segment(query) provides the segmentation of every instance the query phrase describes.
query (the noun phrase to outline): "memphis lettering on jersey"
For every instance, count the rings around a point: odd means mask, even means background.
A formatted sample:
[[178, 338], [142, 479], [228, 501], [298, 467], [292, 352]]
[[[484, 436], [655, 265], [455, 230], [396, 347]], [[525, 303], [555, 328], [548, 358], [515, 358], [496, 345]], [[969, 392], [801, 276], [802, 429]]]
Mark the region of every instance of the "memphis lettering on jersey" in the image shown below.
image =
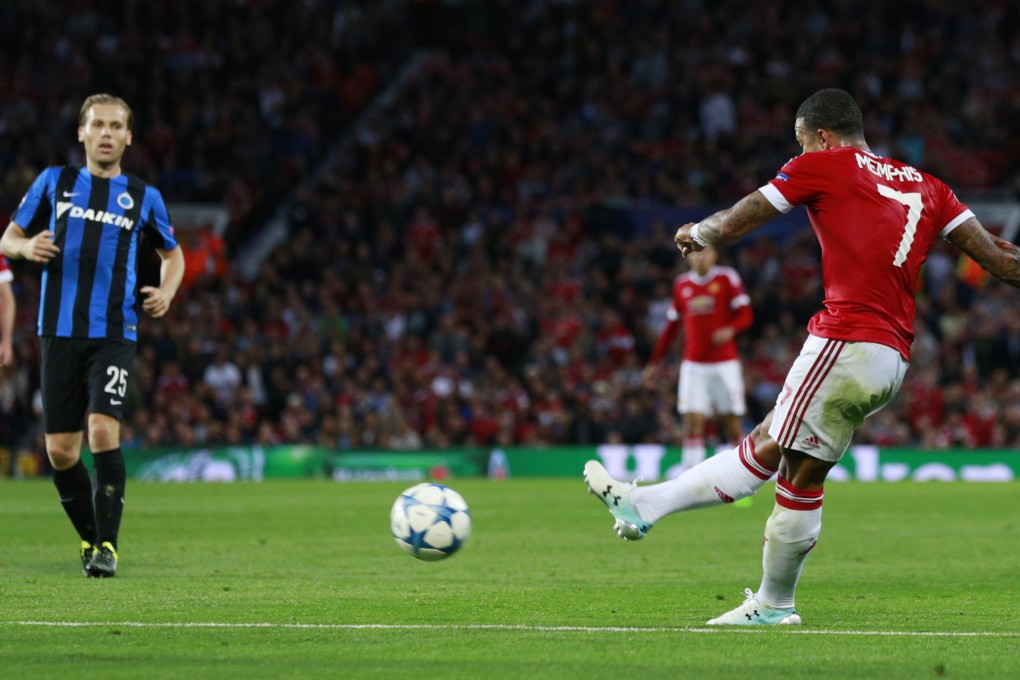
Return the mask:
[[905, 166], [898, 168], [889, 163], [884, 163], [876, 158], [857, 152], [856, 157], [859, 168], [866, 168], [871, 172], [879, 177], [889, 180], [922, 182], [924, 178], [919, 171], [909, 166]]
[[79, 218], [87, 221], [116, 226], [129, 230], [133, 228], [135, 221], [125, 216], [100, 210], [86, 209], [72, 204], [68, 202], [57, 202], [57, 219], [70, 210], [69, 217], [74, 218]]

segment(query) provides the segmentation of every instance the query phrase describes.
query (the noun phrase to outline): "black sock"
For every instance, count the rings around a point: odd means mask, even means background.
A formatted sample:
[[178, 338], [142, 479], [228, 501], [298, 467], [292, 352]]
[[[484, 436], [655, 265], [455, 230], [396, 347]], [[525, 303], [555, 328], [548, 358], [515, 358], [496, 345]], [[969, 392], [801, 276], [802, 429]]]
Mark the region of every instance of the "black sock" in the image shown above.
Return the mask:
[[91, 544], [96, 542], [96, 528], [95, 513], [93, 503], [93, 491], [90, 476], [81, 459], [71, 467], [64, 470], [55, 470], [53, 476], [54, 482], [59, 494], [61, 504], [81, 539]]
[[106, 452], [93, 452], [96, 477], [96, 486], [94, 499], [97, 530], [97, 545], [108, 541], [116, 548], [118, 535], [123, 509], [126, 474], [123, 457], [120, 447]]

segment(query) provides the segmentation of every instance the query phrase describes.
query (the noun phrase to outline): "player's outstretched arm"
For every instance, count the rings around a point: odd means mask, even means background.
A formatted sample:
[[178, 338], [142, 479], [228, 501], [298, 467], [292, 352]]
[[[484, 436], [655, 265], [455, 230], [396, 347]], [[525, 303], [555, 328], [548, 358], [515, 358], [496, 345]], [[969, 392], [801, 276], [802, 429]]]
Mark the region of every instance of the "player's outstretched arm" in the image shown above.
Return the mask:
[[987, 231], [976, 218], [971, 217], [950, 232], [946, 239], [998, 279], [1012, 286], [1020, 288], [1020, 247], [996, 236]]
[[[758, 229], [782, 214], [760, 191], [757, 190], [741, 199], [731, 207], [717, 212], [697, 224], [689, 223], [682, 226], [677, 230], [674, 241], [683, 255], [700, 250], [704, 245], [724, 246], [734, 243], [744, 236]], [[697, 225], [696, 235], [692, 235], [691, 231]]]

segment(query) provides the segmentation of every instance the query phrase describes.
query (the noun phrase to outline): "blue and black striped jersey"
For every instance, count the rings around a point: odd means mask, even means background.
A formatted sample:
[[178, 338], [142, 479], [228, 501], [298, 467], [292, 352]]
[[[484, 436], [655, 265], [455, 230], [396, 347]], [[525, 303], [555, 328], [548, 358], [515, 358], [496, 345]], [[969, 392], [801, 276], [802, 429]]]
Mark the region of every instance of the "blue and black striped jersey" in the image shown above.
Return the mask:
[[142, 237], [154, 238], [156, 247], [167, 251], [178, 247], [167, 209], [159, 190], [127, 173], [110, 179], [93, 176], [84, 166], [47, 167], [36, 179], [13, 216], [13, 222], [32, 236], [47, 228], [55, 234], [54, 241], [60, 252], [43, 267], [38, 333], [43, 336], [137, 340], [138, 309], [137, 284], [137, 258]]

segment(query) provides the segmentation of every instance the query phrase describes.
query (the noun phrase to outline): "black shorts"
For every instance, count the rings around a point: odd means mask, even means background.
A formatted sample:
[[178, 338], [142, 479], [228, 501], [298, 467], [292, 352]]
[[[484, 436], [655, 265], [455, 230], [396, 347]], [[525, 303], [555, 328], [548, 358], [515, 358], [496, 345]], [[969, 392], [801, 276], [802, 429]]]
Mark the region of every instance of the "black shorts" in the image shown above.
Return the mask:
[[136, 351], [136, 343], [130, 340], [97, 338], [89, 339], [43, 336], [39, 338], [40, 348], [41, 387], [44, 427], [46, 434], [83, 431], [86, 412], [103, 413], [121, 421], [129, 374], [132, 368]]

